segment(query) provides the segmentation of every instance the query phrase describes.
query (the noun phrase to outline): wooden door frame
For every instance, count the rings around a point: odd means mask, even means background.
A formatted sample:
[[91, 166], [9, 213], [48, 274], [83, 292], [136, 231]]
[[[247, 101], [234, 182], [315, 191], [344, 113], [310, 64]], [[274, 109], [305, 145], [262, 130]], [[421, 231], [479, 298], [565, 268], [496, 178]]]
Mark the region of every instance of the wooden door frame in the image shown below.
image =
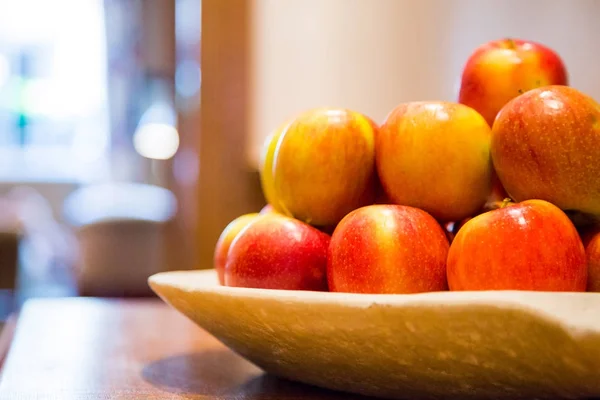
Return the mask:
[[198, 267], [211, 269], [215, 244], [224, 227], [233, 219], [242, 214], [257, 211], [264, 203], [257, 172], [248, 165], [246, 149], [250, 127], [251, 109], [250, 103], [252, 52], [251, 27], [253, 0], [202, 0], [201, 72], [202, 76], [199, 129], [191, 134], [197, 134], [196, 148], [199, 159], [199, 173], [196, 187], [197, 205], [197, 220], [196, 224]]

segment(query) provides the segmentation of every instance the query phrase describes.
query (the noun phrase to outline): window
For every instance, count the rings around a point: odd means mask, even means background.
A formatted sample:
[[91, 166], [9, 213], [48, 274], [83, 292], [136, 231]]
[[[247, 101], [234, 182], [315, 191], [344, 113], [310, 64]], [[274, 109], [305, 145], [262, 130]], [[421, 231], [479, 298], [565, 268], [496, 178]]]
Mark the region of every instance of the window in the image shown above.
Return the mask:
[[103, 0], [0, 0], [0, 181], [87, 181], [101, 177], [106, 171], [108, 149], [110, 142], [107, 96], [106, 67], [106, 47]]

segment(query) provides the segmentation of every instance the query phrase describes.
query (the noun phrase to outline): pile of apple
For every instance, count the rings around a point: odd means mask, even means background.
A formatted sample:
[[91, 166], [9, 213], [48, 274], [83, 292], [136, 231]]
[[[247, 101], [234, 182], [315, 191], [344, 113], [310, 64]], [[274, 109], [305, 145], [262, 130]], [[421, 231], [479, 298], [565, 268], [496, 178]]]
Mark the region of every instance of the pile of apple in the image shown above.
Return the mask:
[[505, 39], [487, 43], [473, 53], [464, 67], [458, 102], [418, 101], [399, 104], [380, 125], [361, 113], [345, 109], [320, 108], [307, 111], [284, 123], [267, 138], [261, 158], [261, 182], [268, 204], [261, 212], [240, 216], [225, 228], [215, 248], [215, 264], [221, 285], [240, 287], [367, 293], [412, 293], [451, 290], [600, 291], [600, 126], [600, 105], [587, 95], [569, 86], [564, 63], [554, 50], [535, 42]]

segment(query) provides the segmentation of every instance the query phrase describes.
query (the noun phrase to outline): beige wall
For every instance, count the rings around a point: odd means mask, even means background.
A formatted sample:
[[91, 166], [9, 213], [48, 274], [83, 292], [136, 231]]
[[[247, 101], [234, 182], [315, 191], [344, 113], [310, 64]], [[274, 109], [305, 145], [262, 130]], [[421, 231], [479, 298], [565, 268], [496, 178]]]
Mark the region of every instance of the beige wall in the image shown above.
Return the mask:
[[188, 233], [196, 245], [194, 264], [205, 269], [211, 267], [214, 246], [223, 228], [236, 217], [247, 212], [258, 211], [264, 202], [255, 168], [264, 137], [288, 117], [308, 108], [319, 106], [338, 106], [358, 109], [380, 122], [396, 104], [405, 101], [427, 99], [451, 100], [455, 98], [457, 80], [466, 58], [476, 46], [486, 41], [510, 35], [540, 40], [555, 48], [566, 61], [572, 77], [572, 84], [600, 99], [600, 81], [597, 67], [600, 57], [595, 51], [600, 33], [600, 25], [595, 22], [600, 12], [600, 0], [230, 0], [202, 0], [202, 96], [200, 112], [181, 126], [188, 147], [196, 148], [200, 160], [198, 185], [177, 192], [186, 197], [181, 206], [196, 205], [195, 210], [187, 209], [185, 214], [196, 226]]
[[597, 40], [600, 36], [600, 26], [597, 22], [600, 11], [600, 1], [590, 0], [400, 0], [253, 0], [251, 31], [250, 106], [248, 155], [251, 165], [255, 166], [264, 137], [287, 117], [305, 109], [317, 106], [339, 106], [357, 109], [380, 121], [398, 102], [427, 99], [451, 100], [455, 98], [457, 80], [464, 62], [474, 47], [486, 41], [506, 36], [515, 36], [542, 41], [555, 48], [564, 58], [572, 77], [572, 84], [600, 99], [600, 78], [597, 67], [600, 62]]

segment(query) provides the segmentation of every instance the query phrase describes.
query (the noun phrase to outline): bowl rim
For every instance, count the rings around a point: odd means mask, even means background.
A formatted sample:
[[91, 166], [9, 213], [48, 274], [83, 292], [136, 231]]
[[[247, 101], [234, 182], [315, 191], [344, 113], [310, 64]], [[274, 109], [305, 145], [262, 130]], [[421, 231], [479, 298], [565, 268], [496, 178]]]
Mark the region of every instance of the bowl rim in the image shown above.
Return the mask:
[[[165, 285], [171, 285], [176, 284], [181, 290], [190, 291], [199, 290], [237, 297], [254, 297], [269, 298], [281, 300], [307, 300], [313, 303], [328, 303], [334, 300], [342, 300], [345, 304], [357, 306], [366, 304], [381, 303], [396, 305], [434, 303], [440, 306], [440, 300], [446, 301], [448, 305], [472, 304], [482, 302], [487, 304], [491, 301], [500, 301], [505, 304], [516, 303], [522, 304], [523, 300], [541, 300], [550, 297], [566, 300], [575, 298], [600, 299], [600, 292], [562, 292], [519, 290], [444, 291], [439, 291], [405, 294], [380, 294], [298, 290], [234, 287], [220, 285], [217, 280], [216, 269], [203, 269], [201, 270], [167, 271], [154, 274], [147, 279], [151, 287], [158, 284]], [[186, 280], [176, 279], [181, 276], [186, 276]]]

